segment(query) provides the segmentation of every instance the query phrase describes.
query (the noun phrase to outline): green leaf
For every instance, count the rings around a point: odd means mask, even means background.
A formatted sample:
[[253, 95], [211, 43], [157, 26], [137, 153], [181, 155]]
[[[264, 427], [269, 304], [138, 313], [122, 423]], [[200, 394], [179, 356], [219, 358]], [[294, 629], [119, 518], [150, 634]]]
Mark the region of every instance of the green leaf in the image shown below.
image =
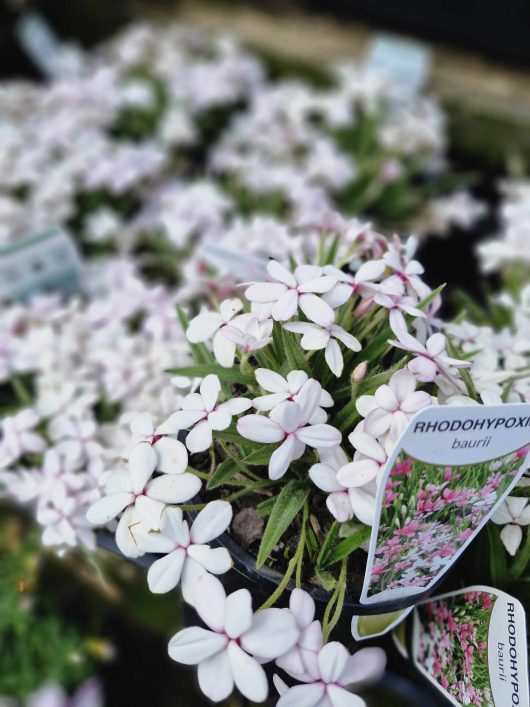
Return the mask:
[[336, 581], [332, 574], [327, 570], [316, 568], [315, 575], [321, 585], [325, 590], [329, 592], [333, 591], [336, 585]]
[[276, 499], [275, 497], [271, 497], [262, 502], [257, 505], [256, 510], [259, 516], [266, 517], [270, 515], [273, 509]]
[[328, 553], [340, 527], [340, 525], [336, 520], [332, 525], [325, 538], [319, 553], [317, 560], [317, 566], [322, 565]]
[[425, 310], [436, 298], [443, 290], [446, 286], [446, 282], [434, 290], [425, 298], [417, 305], [417, 308], [421, 310]]
[[[526, 540], [517, 553], [514, 561], [510, 569], [510, 580], [519, 580], [525, 571], [529, 567], [530, 561], [530, 530], [526, 530]], [[525, 579], [530, 579], [530, 578], [525, 577]]]
[[214, 363], [199, 364], [168, 369], [165, 371], [171, 374], [192, 377], [205, 377], [206, 375], [213, 374], [217, 375], [220, 381], [226, 383], [237, 383], [245, 385], [255, 385], [255, 378], [244, 374], [236, 367], [226, 368]]
[[[213, 355], [204, 344], [194, 344], [190, 342], [189, 346], [193, 356], [199, 365], [200, 364], [212, 363], [214, 359]], [[185, 333], [189, 325], [189, 319], [183, 309], [179, 306], [177, 306], [177, 314], [184, 331]]]
[[286, 359], [289, 366], [289, 370], [301, 370], [310, 373], [308, 365], [301, 348], [296, 338], [296, 335], [286, 330], [282, 326], [282, 334], [283, 348]]
[[277, 497], [266, 527], [263, 536], [259, 550], [256, 565], [257, 568], [261, 567], [265, 562], [273, 550], [304, 504], [309, 492], [308, 489], [301, 487], [299, 482], [292, 480], [285, 486]]
[[276, 447], [274, 445], [268, 444], [255, 450], [250, 454], [243, 459], [242, 462], [247, 465], [252, 466], [264, 466], [269, 464], [270, 458]]
[[227, 459], [219, 464], [210, 478], [207, 483], [207, 489], [213, 489], [222, 485], [232, 478], [235, 474], [239, 472], [239, 468], [233, 459]]
[[490, 569], [492, 581], [495, 586], [500, 586], [505, 585], [508, 575], [506, 552], [500, 538], [500, 534], [498, 528], [490, 522], [487, 526], [487, 534], [489, 546], [490, 562]]
[[365, 526], [339, 543], [330, 551], [322, 564], [328, 566], [337, 562], [338, 562], [349, 555], [354, 551], [360, 547], [360, 545], [370, 538], [371, 532], [371, 527]]

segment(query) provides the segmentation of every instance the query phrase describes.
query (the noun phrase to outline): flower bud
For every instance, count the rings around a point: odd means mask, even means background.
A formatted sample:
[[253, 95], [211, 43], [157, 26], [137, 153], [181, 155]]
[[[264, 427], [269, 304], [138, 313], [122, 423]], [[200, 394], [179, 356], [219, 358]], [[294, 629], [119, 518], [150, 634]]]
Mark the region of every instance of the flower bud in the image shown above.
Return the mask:
[[352, 374], [351, 378], [352, 384], [360, 382], [366, 375], [368, 369], [368, 365], [366, 361], [364, 361], [357, 365]]

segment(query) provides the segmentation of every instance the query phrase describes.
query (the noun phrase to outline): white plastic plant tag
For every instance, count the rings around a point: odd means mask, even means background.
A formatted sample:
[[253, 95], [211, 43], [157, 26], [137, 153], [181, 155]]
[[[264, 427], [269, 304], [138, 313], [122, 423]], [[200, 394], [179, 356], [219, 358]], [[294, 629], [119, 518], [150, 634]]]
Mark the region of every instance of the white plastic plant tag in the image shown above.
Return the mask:
[[360, 602], [370, 604], [400, 600], [424, 593], [434, 586], [462, 553], [485, 524], [528, 467], [530, 455], [530, 406], [526, 404], [508, 404], [500, 406], [437, 406], [422, 410], [411, 420], [387, 462], [381, 476], [376, 499], [374, 520], [364, 581]]
[[52, 78], [79, 73], [82, 61], [81, 56], [75, 47], [61, 41], [45, 18], [39, 12], [31, 11], [24, 14], [17, 23], [16, 30], [19, 41], [28, 55], [46, 77]]
[[366, 67], [384, 75], [389, 81], [390, 97], [396, 101], [406, 101], [417, 95], [423, 88], [429, 75], [431, 66], [431, 55], [426, 46], [418, 42], [387, 35], [381, 35], [375, 37], [369, 48], [365, 62]]
[[411, 655], [415, 667], [455, 706], [478, 705], [482, 707], [529, 707], [528, 669], [525, 612], [520, 602], [502, 591], [484, 586], [473, 586], [468, 588], [439, 596], [419, 605], [413, 615]]
[[64, 231], [57, 228], [19, 241], [8, 247], [0, 250], [0, 300], [20, 300], [39, 292], [62, 291], [71, 291], [79, 286], [82, 267], [80, 259], [74, 244]]
[[370, 615], [354, 616], [352, 619], [351, 629], [353, 638], [358, 641], [370, 639], [384, 635], [394, 629], [404, 621], [414, 607], [378, 615]]
[[206, 261], [209, 265], [217, 270], [220, 274], [233, 276], [238, 282], [258, 280], [264, 278], [267, 274], [267, 259], [256, 256], [240, 253], [231, 248], [227, 248], [221, 245], [210, 243], [206, 243], [198, 248], [198, 256]]

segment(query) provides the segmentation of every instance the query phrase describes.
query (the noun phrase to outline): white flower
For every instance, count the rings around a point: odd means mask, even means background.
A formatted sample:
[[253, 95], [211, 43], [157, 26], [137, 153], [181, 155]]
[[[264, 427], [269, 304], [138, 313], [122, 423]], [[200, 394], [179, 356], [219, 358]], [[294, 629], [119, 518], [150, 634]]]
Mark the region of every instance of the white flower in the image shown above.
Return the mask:
[[187, 468], [188, 462], [188, 455], [185, 445], [180, 441], [167, 436], [161, 433], [157, 427], [155, 427], [152, 414], [148, 412], [134, 414], [131, 416], [126, 416], [129, 418], [132, 437], [131, 449], [141, 442], [148, 442], [154, 449], [157, 455], [157, 461], [156, 470], [163, 473], [173, 473], [180, 474]]
[[42, 453], [46, 447], [46, 443], [44, 439], [41, 435], [34, 431], [40, 420], [38, 413], [34, 409], [27, 408], [13, 416], [5, 417], [2, 422], [2, 431], [3, 437], [0, 443], [0, 468], [5, 468], [27, 453], [36, 454]]
[[389, 242], [387, 251], [383, 256], [383, 260], [386, 266], [392, 269], [393, 271], [406, 286], [408, 291], [412, 291], [421, 298], [427, 297], [428, 292], [428, 288], [419, 276], [424, 273], [424, 269], [419, 261], [411, 259], [416, 251], [418, 243], [417, 238], [413, 236], [409, 237], [404, 244], [395, 235], [394, 242]]
[[251, 593], [246, 589], [241, 589], [227, 596], [220, 581], [211, 575], [207, 574], [197, 581], [195, 593], [195, 609], [208, 629], [195, 626], [181, 630], [170, 640], [168, 650], [170, 657], [177, 662], [189, 665], [198, 665], [199, 686], [205, 695], [216, 702], [226, 699], [232, 692], [235, 684], [239, 691], [248, 699], [255, 702], [263, 702], [268, 696], [268, 684], [266, 674], [260, 663], [272, 660], [288, 651], [298, 640], [299, 632], [295, 619], [290, 612], [277, 608], [266, 609], [253, 614]]
[[274, 479], [282, 478], [291, 462], [300, 458], [303, 454], [307, 445], [319, 449], [336, 446], [341, 440], [341, 433], [335, 428], [326, 424], [311, 425], [309, 421], [318, 407], [321, 396], [321, 387], [317, 381], [309, 380], [298, 397], [298, 403], [287, 401], [275, 407], [268, 418], [261, 415], [248, 415], [238, 420], [237, 429], [242, 436], [257, 442], [282, 444], [272, 453], [269, 463], [269, 478]]
[[242, 302], [238, 299], [228, 299], [221, 302], [219, 312], [204, 310], [190, 321], [186, 334], [188, 340], [192, 343], [202, 343], [213, 337], [213, 351], [216, 359], [224, 368], [233, 366], [236, 347], [235, 343], [224, 336], [224, 330], [242, 309]]
[[352, 693], [351, 689], [356, 685], [377, 680], [383, 672], [386, 662], [384, 650], [375, 647], [363, 648], [352, 656], [340, 642], [330, 642], [323, 646], [318, 654], [312, 683], [289, 687], [275, 675], [275, 684], [281, 696], [276, 707], [327, 707], [367, 707], [364, 699]]
[[212, 432], [226, 429], [230, 426], [233, 416], [246, 411], [252, 404], [250, 400], [245, 398], [236, 398], [217, 405], [217, 401], [221, 388], [219, 378], [213, 374], [209, 374], [202, 381], [198, 393], [192, 393], [184, 397], [181, 405], [182, 409], [172, 414], [158, 429], [160, 433], [172, 433], [193, 427], [186, 437], [186, 445], [191, 452], [200, 452], [209, 448], [212, 443]]
[[433, 334], [429, 337], [424, 345], [417, 339], [406, 331], [395, 331], [399, 341], [388, 341], [391, 345], [414, 354], [415, 358], [409, 362], [408, 367], [420, 382], [433, 382], [438, 372], [454, 383], [453, 377], [448, 369], [450, 366], [458, 368], [466, 368], [471, 366], [471, 362], [452, 358], [445, 353], [446, 345], [446, 337], [440, 333]]
[[137, 526], [136, 530], [159, 530], [163, 511], [167, 504], [183, 503], [197, 494], [201, 486], [201, 480], [187, 472], [168, 474], [152, 479], [158, 460], [157, 454], [150, 444], [142, 442], [133, 449], [129, 457], [127, 469], [115, 472], [109, 477], [105, 489], [105, 495], [89, 508], [86, 515], [88, 521], [94, 525], [105, 525], [123, 512], [116, 531], [116, 542], [122, 553], [130, 558], [144, 554], [135, 537], [133, 528]]
[[239, 350], [246, 354], [250, 354], [263, 348], [269, 344], [271, 340], [273, 326], [273, 322], [270, 318], [260, 322], [255, 316], [249, 315], [243, 322], [243, 317], [232, 325], [223, 327], [223, 333], [224, 337], [236, 345]]
[[372, 437], [377, 438], [385, 437], [383, 444], [387, 453], [390, 454], [412, 416], [420, 410], [432, 404], [432, 397], [425, 391], [416, 391], [416, 377], [407, 369], [401, 369], [392, 375], [388, 384], [380, 386], [373, 395], [360, 396], [356, 403], [357, 410], [365, 417], [364, 431]]
[[292, 589], [290, 597], [289, 610], [295, 618], [300, 634], [296, 644], [288, 651], [276, 659], [276, 665], [293, 677], [300, 681], [307, 681], [303, 678], [309, 678], [308, 681], [312, 681], [311, 677], [314, 673], [318, 653], [323, 644], [322, 630], [320, 621], [314, 620], [315, 610], [315, 603], [311, 596], [306, 592], [300, 589]]
[[[261, 396], [252, 400], [253, 405], [258, 411], [269, 412], [283, 402], [288, 401], [298, 402], [298, 398], [307, 383], [316, 379], [310, 379], [304, 371], [295, 370], [288, 373], [286, 378], [271, 370], [259, 367], [255, 372], [256, 379], [261, 388], [272, 394]], [[328, 392], [321, 388], [319, 405], [310, 420], [311, 424], [326, 422], [328, 416], [322, 408], [333, 406], [334, 402]]]
[[379, 279], [384, 272], [386, 267], [382, 260], [371, 260], [361, 265], [354, 275], [346, 273], [332, 265], [328, 265], [323, 268], [325, 273], [332, 276], [338, 283], [328, 292], [324, 295], [323, 299], [334, 309], [339, 307], [346, 302], [353, 296], [358, 294], [364, 297], [370, 297], [374, 295], [377, 290], [377, 286], [373, 284], [373, 281]]
[[101, 446], [96, 440], [97, 428], [96, 423], [89, 415], [82, 419], [64, 414], [66, 415], [60, 415], [51, 420], [48, 426], [48, 432], [51, 439], [56, 443], [58, 450], [70, 460], [80, 464], [87, 459], [90, 459], [101, 454]]
[[300, 342], [301, 347], [306, 350], [316, 350], [325, 349], [325, 359], [331, 371], [338, 377], [342, 374], [344, 363], [342, 353], [339, 346], [338, 341], [342, 342], [348, 349], [357, 352], [362, 348], [360, 342], [353, 336], [341, 327], [333, 323], [325, 327], [322, 327], [314, 323], [295, 321], [283, 325], [286, 330], [303, 335]]
[[492, 521], [497, 524], [506, 526], [501, 531], [500, 537], [508, 552], [511, 556], [515, 555], [521, 543], [523, 535], [521, 527], [530, 525], [530, 508], [529, 499], [520, 497], [508, 497], [499, 507], [492, 517]]
[[340, 446], [319, 451], [320, 463], [314, 464], [309, 470], [310, 477], [317, 487], [329, 494], [326, 500], [326, 504], [331, 514], [340, 522], [345, 522], [356, 516], [363, 524], [372, 525], [375, 505], [375, 479], [379, 471], [379, 465], [357, 451], [354, 457], [354, 461], [350, 462]]
[[389, 311], [389, 323], [394, 332], [399, 336], [399, 332], [403, 331], [406, 332], [406, 322], [403, 315], [406, 314], [415, 317], [423, 318], [427, 315], [417, 308], [417, 299], [411, 296], [406, 294], [405, 285], [398, 275], [387, 278], [380, 286], [377, 292], [374, 296], [373, 301]]
[[270, 261], [267, 267], [268, 272], [274, 282], [255, 283], [249, 286], [245, 293], [248, 300], [252, 302], [271, 305], [271, 316], [277, 321], [285, 321], [294, 316], [299, 308], [307, 318], [325, 327], [334, 320], [334, 314], [332, 308], [315, 293], [327, 293], [336, 283], [335, 279], [328, 275], [324, 275], [321, 267], [310, 265], [301, 265], [295, 268], [294, 274], [276, 261]]
[[189, 603], [193, 605], [196, 581], [207, 572], [220, 575], [231, 568], [232, 562], [229, 552], [225, 547], [211, 548], [206, 544], [221, 535], [228, 527], [232, 518], [232, 506], [221, 499], [208, 503], [195, 519], [189, 529], [180, 508], [168, 507], [164, 510], [159, 532], [152, 532], [138, 535], [138, 543], [143, 551], [166, 555], [153, 563], [149, 569], [147, 577], [150, 591], [154, 593], [165, 593], [174, 588], [180, 581], [183, 597]]

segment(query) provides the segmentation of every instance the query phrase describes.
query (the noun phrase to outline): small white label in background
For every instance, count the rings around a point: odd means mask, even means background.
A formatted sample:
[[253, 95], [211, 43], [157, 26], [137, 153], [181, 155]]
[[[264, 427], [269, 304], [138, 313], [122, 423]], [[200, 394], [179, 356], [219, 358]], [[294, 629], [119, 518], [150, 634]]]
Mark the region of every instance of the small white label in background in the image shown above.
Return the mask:
[[36, 293], [55, 291], [70, 291], [79, 287], [82, 269], [80, 258], [72, 240], [64, 231], [57, 228], [22, 240], [0, 251], [0, 299], [11, 300], [23, 299]]
[[375, 36], [368, 50], [364, 65], [369, 69], [385, 75], [389, 80], [390, 97], [397, 102], [409, 100], [418, 95], [424, 87], [431, 70], [431, 54], [428, 48], [422, 43], [387, 35]]
[[530, 455], [530, 404], [507, 404], [498, 406], [439, 406], [423, 409], [411, 420], [386, 464], [379, 483], [375, 507], [375, 516], [360, 603], [373, 604], [411, 597], [431, 589], [463, 552], [482, 528], [528, 467]]
[[441, 595], [423, 602], [415, 609], [413, 618], [412, 659], [415, 666], [454, 706], [479, 705], [483, 707], [529, 707], [528, 668], [525, 612], [520, 602], [502, 591], [484, 586], [474, 586], [461, 590]]
[[78, 74], [81, 67], [82, 60], [79, 51], [73, 46], [62, 42], [44, 17], [37, 12], [32, 11], [24, 14], [16, 24], [16, 33], [21, 44], [28, 55], [46, 77], [53, 78]]
[[231, 276], [238, 282], [261, 280], [267, 275], [267, 266], [268, 260], [255, 255], [245, 254], [240, 253], [232, 248], [228, 248], [222, 245], [206, 242], [200, 245], [197, 251], [198, 257], [206, 261], [209, 265], [217, 270], [219, 274]]

